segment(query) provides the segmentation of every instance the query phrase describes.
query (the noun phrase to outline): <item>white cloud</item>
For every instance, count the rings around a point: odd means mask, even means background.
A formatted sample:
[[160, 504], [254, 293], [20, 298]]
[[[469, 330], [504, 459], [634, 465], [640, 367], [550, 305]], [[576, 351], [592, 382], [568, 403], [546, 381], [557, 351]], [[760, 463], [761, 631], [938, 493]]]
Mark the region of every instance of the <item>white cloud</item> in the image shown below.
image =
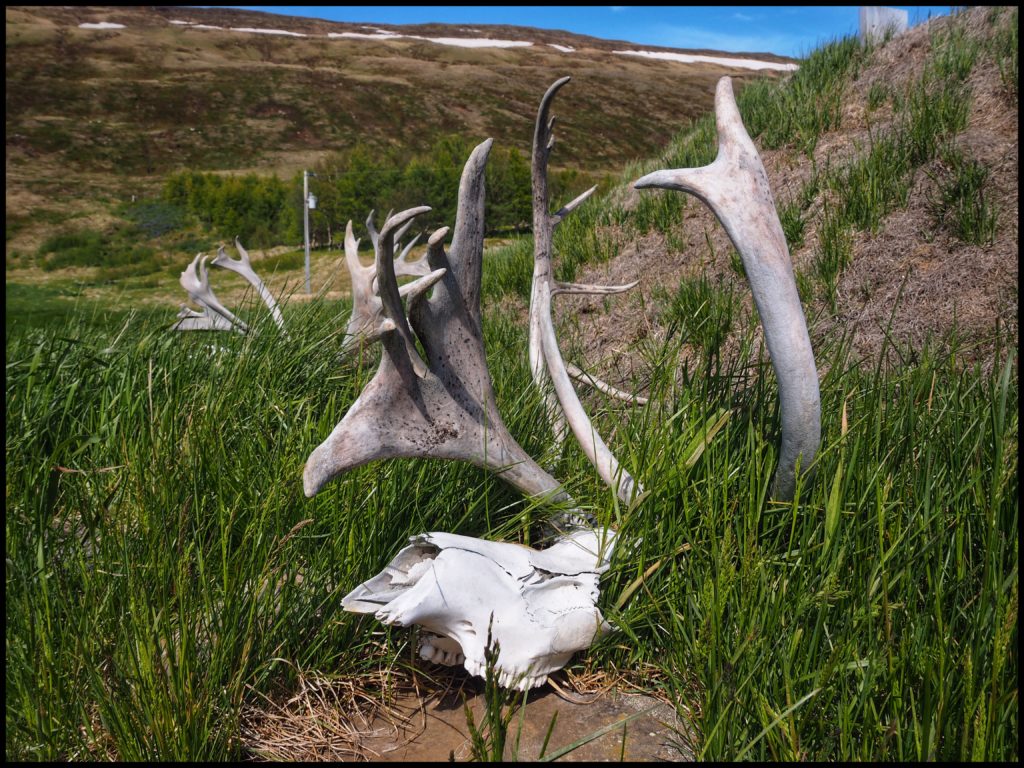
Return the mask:
[[746, 22], [753, 21], [755, 17], [738, 12], [733, 14], [732, 13], [732, 18], [737, 20]]

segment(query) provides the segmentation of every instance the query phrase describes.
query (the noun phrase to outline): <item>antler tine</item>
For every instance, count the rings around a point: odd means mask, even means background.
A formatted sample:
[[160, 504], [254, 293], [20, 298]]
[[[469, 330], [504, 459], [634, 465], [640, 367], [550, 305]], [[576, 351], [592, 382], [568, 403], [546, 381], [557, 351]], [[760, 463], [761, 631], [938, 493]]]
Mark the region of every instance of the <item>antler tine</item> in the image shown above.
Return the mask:
[[232, 260], [227, 254], [223, 246], [219, 246], [217, 255], [211, 263], [239, 274], [253, 286], [270, 311], [276, 326], [287, 336], [282, 315], [275, 299], [252, 267], [250, 258], [248, 253], [236, 236], [235, 245], [240, 256], [240, 260]]
[[395, 329], [395, 323], [390, 319], [384, 317], [383, 306], [379, 297], [373, 293], [372, 284], [376, 270], [375, 266], [362, 266], [358, 256], [358, 240], [354, 238], [351, 219], [347, 222], [344, 244], [346, 266], [350, 275], [352, 302], [352, 308], [341, 349], [342, 356], [356, 347], [360, 341], [369, 342], [379, 338], [384, 334]]
[[557, 226], [570, 213], [577, 208], [591, 196], [596, 190], [598, 186], [595, 185], [584, 192], [568, 203], [552, 216], [552, 226]]
[[378, 292], [382, 302], [385, 315], [395, 323], [397, 333], [404, 343], [406, 353], [417, 375], [423, 377], [426, 373], [426, 366], [419, 354], [409, 326], [401, 300], [394, 264], [394, 233], [417, 215], [432, 210], [427, 206], [421, 206], [401, 212], [387, 219], [379, 235], [376, 253], [376, 271], [378, 283]]
[[623, 391], [584, 371], [571, 363], [566, 363], [567, 374], [576, 381], [587, 384], [614, 398], [637, 405], [643, 405], [648, 402], [648, 398]]
[[251, 261], [248, 252], [242, 245], [238, 236], [236, 236], [234, 242], [237, 250], [239, 254], [240, 260], [244, 263], [251, 266]]
[[421, 234], [417, 234], [403, 247], [401, 252], [395, 260], [395, 264], [396, 274], [400, 276], [411, 276], [409, 275], [421, 276], [427, 274], [430, 270], [427, 260], [422, 257], [414, 261], [408, 261], [407, 258], [412, 249], [421, 238]]
[[771, 491], [773, 498], [790, 500], [795, 492], [797, 465], [809, 473], [820, 442], [820, 395], [816, 368], [805, 319], [797, 290], [789, 251], [762, 161], [740, 118], [729, 76], [718, 81], [715, 103], [719, 148], [716, 160], [703, 168], [663, 170], [646, 175], [633, 184], [637, 189], [655, 187], [693, 193], [713, 210], [741, 256], [763, 329], [779, 388], [782, 433], [779, 460]]
[[403, 238], [411, 227], [414, 222], [410, 219], [397, 230], [394, 235], [394, 243], [396, 248], [400, 248], [400, 243]]
[[209, 309], [222, 317], [230, 323], [237, 326], [243, 331], [248, 331], [246, 324], [229, 311], [217, 298], [210, 286], [206, 263], [207, 257], [200, 253], [181, 274], [179, 282], [193, 300], [202, 307]]
[[557, 288], [552, 272], [552, 236], [555, 225], [592, 194], [593, 189], [583, 193], [555, 215], [549, 213], [549, 198], [547, 178], [547, 164], [553, 142], [554, 117], [549, 119], [550, 106], [556, 93], [571, 78], [565, 77], [551, 85], [541, 101], [535, 126], [532, 166], [534, 242], [535, 265], [531, 295], [529, 359], [534, 381], [542, 390], [548, 391], [544, 381], [545, 368], [561, 410], [561, 415], [548, 395], [548, 412], [554, 426], [556, 439], [563, 436], [566, 422], [585, 453], [607, 485], [616, 489], [620, 499], [628, 503], [642, 490], [631, 475], [622, 467], [594, 427], [572, 386], [567, 368], [557, 344], [551, 312], [551, 297]]
[[583, 294], [606, 295], [622, 293], [637, 286], [641, 281], [637, 280], [630, 283], [616, 286], [604, 286], [553, 281], [552, 296], [560, 294]]

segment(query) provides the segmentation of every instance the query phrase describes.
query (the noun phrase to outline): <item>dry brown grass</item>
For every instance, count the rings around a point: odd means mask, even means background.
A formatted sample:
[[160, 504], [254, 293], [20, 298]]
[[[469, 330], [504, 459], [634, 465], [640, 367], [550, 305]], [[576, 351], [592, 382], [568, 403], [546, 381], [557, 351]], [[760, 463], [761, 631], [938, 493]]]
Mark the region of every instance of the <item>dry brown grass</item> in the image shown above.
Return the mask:
[[[856, 233], [851, 264], [839, 278], [837, 313], [832, 317], [821, 300], [808, 307], [815, 347], [834, 335], [849, 332], [855, 356], [872, 364], [892, 341], [901, 349], [920, 350], [928, 340], [941, 341], [956, 323], [963, 345], [961, 362], [991, 364], [992, 336], [997, 318], [1011, 343], [1016, 345], [1018, 306], [1018, 130], [1016, 104], [1008, 98], [993, 63], [982, 54], [971, 75], [972, 100], [967, 129], [956, 137], [956, 145], [990, 169], [989, 191], [1000, 213], [996, 242], [982, 246], [965, 243], [931, 223], [926, 206], [934, 184], [929, 177], [939, 160], [915, 172], [908, 205], [887, 215], [878, 234]], [[747, 312], [753, 308], [749, 292], [729, 266], [730, 240], [709, 209], [691, 199], [674, 234], [683, 247], [673, 248], [665, 236], [656, 232], [637, 238], [614, 232], [621, 244], [619, 256], [606, 264], [587, 267], [580, 281], [618, 283], [642, 279], [636, 291], [608, 302], [588, 297], [560, 297], [556, 311], [566, 332], [578, 327], [577, 342], [587, 367], [613, 383], [644, 382], [644, 345], [662, 340], [666, 329], [659, 319], [658, 289], [674, 287], [681, 277], [708, 273], [713, 281], [734, 284]], [[821, 136], [812, 161], [796, 149], [765, 150], [761, 152], [778, 205], [793, 199], [817, 169], [836, 167], [865, 149], [870, 133], [890, 130], [894, 118], [891, 103], [873, 112], [867, 108], [868, 93], [876, 82], [901, 89], [921, 75], [931, 48], [931, 36], [953, 22], [946, 16], [919, 26], [876, 50], [871, 63], [847, 89], [841, 128]], [[820, 192], [808, 211], [803, 246], [791, 250], [795, 269], [809, 274], [819, 243], [820, 212], [828, 192]], [[989, 9], [977, 7], [959, 18], [975, 36], [992, 34], [986, 19]], [[685, 344], [680, 362], [699, 360], [699, 351]], [[627, 210], [636, 204], [637, 192], [629, 189], [621, 197]], [[725, 356], [738, 345], [735, 333], [726, 343]], [[890, 362], [910, 362], [897, 355]]]

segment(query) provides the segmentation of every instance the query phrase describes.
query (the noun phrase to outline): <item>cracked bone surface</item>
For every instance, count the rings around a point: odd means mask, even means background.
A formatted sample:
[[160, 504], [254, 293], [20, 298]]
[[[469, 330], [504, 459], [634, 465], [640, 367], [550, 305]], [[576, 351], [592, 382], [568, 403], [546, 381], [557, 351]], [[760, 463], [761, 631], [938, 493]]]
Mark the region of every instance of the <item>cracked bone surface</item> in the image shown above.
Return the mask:
[[797, 290], [789, 251], [760, 156], [744, 127], [734, 97], [730, 77], [722, 77], [717, 84], [715, 106], [719, 146], [717, 158], [710, 165], [694, 169], [659, 170], [634, 182], [636, 188], [660, 188], [690, 192], [708, 205], [719, 219], [740, 255], [759, 315], [778, 384], [780, 400], [781, 438], [779, 461], [772, 485], [772, 498], [791, 500], [795, 491], [798, 466], [806, 472], [811, 466], [820, 442], [820, 402], [818, 377], [805, 320]]
[[[305, 494], [312, 497], [334, 476], [375, 459], [405, 457], [460, 459], [491, 470], [529, 496], [555, 503], [570, 501], [558, 482], [535, 463], [509, 434], [498, 411], [484, 353], [480, 309], [483, 238], [484, 168], [491, 145], [490, 139], [473, 149], [460, 181], [457, 216], [450, 251], [443, 250], [447, 227], [429, 237], [427, 259], [436, 281], [429, 299], [424, 290], [408, 294], [408, 322], [402, 304], [393, 261], [395, 231], [427, 208], [410, 209], [389, 218], [376, 239], [376, 294], [370, 269], [355, 259], [357, 246], [349, 227], [345, 237], [349, 268], [364, 290], [378, 320], [375, 334], [384, 347], [378, 371], [332, 433], [308, 458], [303, 477]], [[484, 674], [487, 625], [494, 613], [494, 635], [501, 647], [496, 670], [501, 684], [522, 689], [543, 684], [548, 674], [564, 665], [575, 651], [586, 648], [606, 625], [596, 604], [599, 578], [610, 558], [614, 534], [575, 528], [544, 550], [437, 532], [414, 537], [383, 572], [355, 589], [343, 602], [347, 610], [374, 613], [381, 621], [403, 625], [420, 624], [429, 632], [420, 647], [421, 656], [440, 663], [462, 663], [470, 673]], [[421, 358], [412, 337], [413, 331], [427, 355]]]
[[246, 279], [256, 290], [269, 309], [276, 325], [287, 336], [282, 315], [276, 301], [252, 267], [248, 253], [236, 236], [235, 245], [240, 257], [238, 260], [232, 260], [221, 245], [218, 250], [218, 255], [210, 262], [214, 265], [232, 271]]
[[[181, 274], [179, 281], [192, 300], [209, 312], [215, 313], [232, 325], [244, 332], [248, 330], [247, 325], [228, 310], [217, 298], [210, 287], [208, 269], [206, 265], [207, 257], [198, 254]], [[189, 328], [177, 328], [182, 331]], [[184, 319], [180, 313], [179, 318]]]
[[517, 544], [493, 542], [448, 533], [429, 533], [413, 537], [381, 573], [360, 585], [342, 600], [346, 611], [374, 614], [379, 621], [400, 626], [420, 625], [425, 631], [420, 640], [419, 653], [423, 659], [446, 665], [463, 664], [469, 673], [484, 676], [488, 631], [499, 650], [496, 665], [501, 686], [524, 690], [542, 685], [549, 674], [563, 667], [575, 652], [588, 648], [596, 637], [610, 628], [596, 605], [600, 574], [607, 570], [614, 533], [578, 529], [541, 552]]
[[[555, 93], [571, 79], [565, 76], [552, 84], [542, 98], [535, 126], [532, 161], [534, 248], [534, 269], [530, 303], [529, 360], [534, 383], [545, 393], [549, 415], [557, 440], [563, 439], [566, 422], [605, 484], [616, 490], [620, 499], [627, 503], [642, 492], [642, 488], [620, 464], [593, 425], [573, 387], [567, 367], [557, 343], [552, 316], [552, 297], [558, 293], [589, 293], [604, 294], [624, 291], [636, 285], [605, 287], [558, 283], [553, 277], [552, 246], [554, 228], [593, 193], [596, 187], [587, 190], [554, 214], [549, 213], [549, 195], [547, 179], [548, 158], [554, 145], [554, 117], [548, 117]], [[586, 376], [601, 390], [629, 396], [593, 377]], [[547, 379], [553, 388], [553, 400]]]

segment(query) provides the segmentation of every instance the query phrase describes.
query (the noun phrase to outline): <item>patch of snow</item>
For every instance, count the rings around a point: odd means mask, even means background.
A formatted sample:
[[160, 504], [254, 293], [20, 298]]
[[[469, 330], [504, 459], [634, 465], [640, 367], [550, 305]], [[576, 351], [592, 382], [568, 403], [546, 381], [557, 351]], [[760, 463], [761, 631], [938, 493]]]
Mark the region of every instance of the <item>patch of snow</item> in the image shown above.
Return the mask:
[[379, 30], [373, 34], [353, 32], [333, 33], [327, 33], [328, 38], [350, 38], [373, 39], [377, 40], [401, 37], [394, 33]]
[[452, 38], [448, 37], [436, 38], [432, 38], [413, 36], [416, 39], [420, 39], [439, 44], [471, 48], [496, 47], [502, 48], [525, 47], [532, 46], [533, 42], [488, 39], [468, 38]]
[[170, 20], [169, 22], [170, 24], [179, 25], [190, 25], [194, 23], [192, 22], [180, 20]]
[[766, 69], [782, 71], [794, 71], [798, 69], [798, 65], [790, 63], [767, 62], [758, 60], [718, 57], [655, 51], [612, 51], [616, 54], [631, 55], [663, 60], [674, 61], [685, 63], [709, 63], [732, 67], [759, 70]]
[[497, 47], [501, 48], [524, 47], [532, 46], [533, 42], [488, 39], [478, 38], [454, 38], [450, 37], [434, 38], [411, 35], [403, 35], [388, 31], [379, 29], [373, 34], [351, 32], [335, 33], [328, 33], [328, 38], [354, 38], [378, 40], [395, 39], [401, 38], [426, 41], [438, 44], [472, 48]]
[[302, 33], [297, 33], [289, 31], [269, 29], [253, 28], [229, 28], [233, 31], [266, 34], [272, 34], [299, 37], [307, 37], [307, 35]]
[[122, 29], [126, 28], [125, 25], [116, 23], [106, 22], [100, 22], [96, 23], [82, 23], [77, 26], [83, 29], [95, 29], [99, 30], [108, 29]]
[[549, 44], [549, 46], [555, 48], [555, 49], [566, 53], [571, 52], [575, 52], [575, 48], [571, 46], [565, 46], [557, 44]]
[[196, 24], [194, 28], [205, 29], [224, 29], [223, 27], [212, 25], [200, 24]]

